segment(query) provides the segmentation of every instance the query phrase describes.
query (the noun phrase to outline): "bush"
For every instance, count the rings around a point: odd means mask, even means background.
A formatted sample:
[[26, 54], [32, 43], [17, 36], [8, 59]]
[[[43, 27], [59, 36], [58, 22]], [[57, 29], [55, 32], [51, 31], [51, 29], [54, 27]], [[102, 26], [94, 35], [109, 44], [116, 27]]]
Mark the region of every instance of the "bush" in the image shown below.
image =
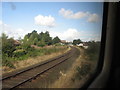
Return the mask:
[[30, 57], [34, 57], [38, 56], [38, 52], [35, 50], [31, 51], [29, 51], [27, 55]]
[[101, 42], [91, 42], [90, 41], [89, 46], [85, 51], [85, 53], [89, 58], [89, 60], [98, 60], [99, 55], [100, 43]]
[[16, 49], [19, 50], [17, 49], [22, 49], [22, 46], [17, 46]]
[[16, 57], [20, 57], [26, 54], [26, 51], [22, 49], [18, 50], [17, 50], [13, 52], [13, 56]]
[[90, 73], [91, 68], [91, 64], [85, 63], [83, 63], [80, 68], [79, 66], [76, 68], [77, 72], [75, 78], [76, 76], [79, 80], [82, 79], [83, 76], [85, 76]]
[[13, 56], [12, 57], [8, 57], [5, 53], [3, 56], [3, 64], [1, 65], [6, 66], [7, 66], [11, 68], [15, 68], [13, 64], [14, 61], [28, 59], [26, 58], [32, 57], [41, 56], [51, 54], [51, 53], [59, 51], [64, 49], [65, 48], [60, 49], [62, 48], [53, 48], [55, 47], [51, 48], [42, 48], [36, 49], [32, 47], [29, 46], [23, 49], [18, 49], [13, 52]]
[[43, 47], [47, 44], [43, 41], [39, 41], [37, 45], [41, 47]]
[[83, 64], [82, 67], [78, 67], [76, 68], [78, 72], [81, 76], [83, 76], [87, 75], [90, 71], [90, 64]]
[[15, 68], [15, 67], [12, 62], [12, 61], [7, 55], [3, 54], [2, 59], [2, 64], [3, 66], [7, 66], [11, 68]]
[[55, 46], [61, 46], [61, 44], [60, 43], [56, 43]]

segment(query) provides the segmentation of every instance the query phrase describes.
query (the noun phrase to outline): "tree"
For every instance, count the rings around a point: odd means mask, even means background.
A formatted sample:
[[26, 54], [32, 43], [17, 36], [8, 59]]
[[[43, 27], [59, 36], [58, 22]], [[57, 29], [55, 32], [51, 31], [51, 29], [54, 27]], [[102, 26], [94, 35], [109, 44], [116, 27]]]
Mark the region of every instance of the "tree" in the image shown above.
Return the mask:
[[81, 43], [82, 41], [79, 39], [75, 39], [74, 41], [73, 39], [73, 44], [76, 45]]
[[29, 33], [26, 35], [25, 36], [23, 40], [23, 48], [25, 49], [31, 46], [32, 45], [37, 45], [39, 36], [36, 30], [34, 30], [30, 33]]
[[23, 40], [21, 41], [23, 41], [22, 46], [23, 49], [26, 49], [31, 46], [29, 45], [28, 41], [29, 43], [29, 38], [28, 34], [26, 35], [25, 35]]
[[52, 37], [50, 37], [50, 35], [48, 31], [44, 32], [46, 33], [42, 33], [41, 40], [45, 42], [46, 45], [51, 45], [52, 43]]
[[38, 38], [35, 38], [34, 41], [34, 45], [37, 45], [38, 41]]
[[59, 43], [61, 41], [57, 35], [53, 40], [53, 44]]
[[31, 34], [31, 36], [32, 34], [34, 39], [39, 37], [39, 36], [36, 30], [33, 30]]
[[7, 34], [2, 34], [2, 38], [1, 36], [2, 40], [2, 54], [4, 54], [8, 56], [8, 57], [12, 57], [14, 50], [15, 52], [14, 39], [13, 38], [9, 38], [8, 40], [8, 36], [5, 35]]
[[34, 43], [34, 35], [32, 34], [29, 39], [28, 43], [30, 44], [28, 45], [33, 45]]
[[23, 47], [27, 47], [33, 45], [40, 45], [38, 46], [43, 45], [41, 46], [48, 45], [52, 45], [52, 43], [56, 44], [54, 43], [59, 43], [60, 41], [61, 40], [57, 37], [55, 37], [52, 41], [52, 37], [50, 37], [50, 35], [48, 31], [47, 31], [44, 33], [42, 32], [38, 34], [37, 31], [33, 30], [35, 31], [33, 31], [30, 33], [29, 33], [26, 35], [25, 36], [23, 40], [23, 45], [22, 43]]
[[38, 40], [41, 41], [44, 34], [42, 31], [40, 34], [39, 32]]
[[38, 46], [43, 47], [47, 44], [42, 40], [38, 42]]

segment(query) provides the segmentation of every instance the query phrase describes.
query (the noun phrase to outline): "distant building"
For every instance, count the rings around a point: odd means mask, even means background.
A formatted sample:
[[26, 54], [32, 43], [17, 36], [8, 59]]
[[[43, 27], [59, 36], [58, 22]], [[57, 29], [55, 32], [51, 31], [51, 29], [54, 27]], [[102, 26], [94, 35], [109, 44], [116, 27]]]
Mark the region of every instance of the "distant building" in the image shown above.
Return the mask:
[[77, 46], [84, 46], [83, 43], [79, 43], [81, 44], [77, 44]]
[[19, 46], [21, 44], [20, 41], [16, 40], [14, 40], [14, 44], [15, 46]]
[[61, 40], [61, 43], [66, 43], [66, 40]]
[[83, 48], [84, 47], [86, 50], [88, 47], [88, 45], [84, 44]]
[[86, 50], [88, 47], [87, 43], [79, 43], [81, 44], [77, 44], [77, 46], [80, 46], [85, 48]]
[[66, 44], [66, 40], [61, 40], [60, 43], [61, 45], [65, 45]]

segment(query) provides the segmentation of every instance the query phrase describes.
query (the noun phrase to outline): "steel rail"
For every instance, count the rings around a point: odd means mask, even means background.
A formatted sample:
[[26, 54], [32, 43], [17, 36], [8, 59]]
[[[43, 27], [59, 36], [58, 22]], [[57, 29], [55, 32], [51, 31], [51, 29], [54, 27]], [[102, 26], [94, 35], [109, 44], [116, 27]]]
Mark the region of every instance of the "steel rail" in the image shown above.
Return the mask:
[[71, 50], [62, 55], [59, 56], [53, 59], [51, 59], [47, 61], [33, 67], [26, 69], [23, 70], [12, 75], [4, 77], [5, 78], [0, 79], [0, 81], [2, 81], [8, 79], [12, 77], [14, 77], [18, 75], [33, 69], [41, 66], [56, 60], [63, 57], [67, 54], [69, 54], [72, 50], [71, 48]]
[[[27, 82], [33, 80], [31, 79], [35, 79], [37, 76], [41, 75], [51, 69], [63, 62], [71, 58], [73, 56], [71, 55], [75, 53], [74, 50], [75, 50], [73, 47], [72, 49], [64, 54], [52, 59], [50, 59], [47, 61], [35, 66], [25, 70], [19, 72], [15, 74], [11, 75], [7, 77], [2, 78], [2, 81], [7, 80], [11, 78], [13, 78], [14, 80], [15, 76], [19, 75], [18, 76], [22, 73], [24, 73], [31, 70], [37, 68], [38, 66], [38, 68], [43, 65], [46, 65], [51, 62], [52, 63], [53, 63], [53, 65], [50, 66], [40, 72], [36, 73], [38, 74], [33, 75], [30, 77], [29, 77], [22, 81], [17, 83], [16, 85], [13, 85], [9, 88], [6, 89], [13, 89]], [[61, 61], [57, 62], [54, 60], [58, 60], [59, 58], [60, 60]], [[53, 60], [54, 61], [56, 62], [54, 65]], [[5, 88], [4, 86], [3, 89]], [[63, 56], [63, 60], [62, 58]], [[67, 55], [68, 55], [68, 56], [67, 57]], [[70, 55], [70, 56], [69, 57], [69, 55]], [[38, 69], [36, 69], [36, 70], [37, 70]]]
[[21, 82], [9, 89], [10, 90], [11, 90], [27, 82], [32, 80], [33, 79], [34, 79], [40, 75], [41, 75], [51, 69], [65, 61], [72, 57], [73, 56], [69, 57], [61, 61], [54, 65], [53, 65], [50, 67], [46, 69], [35, 75], [29, 78], [28, 79]]

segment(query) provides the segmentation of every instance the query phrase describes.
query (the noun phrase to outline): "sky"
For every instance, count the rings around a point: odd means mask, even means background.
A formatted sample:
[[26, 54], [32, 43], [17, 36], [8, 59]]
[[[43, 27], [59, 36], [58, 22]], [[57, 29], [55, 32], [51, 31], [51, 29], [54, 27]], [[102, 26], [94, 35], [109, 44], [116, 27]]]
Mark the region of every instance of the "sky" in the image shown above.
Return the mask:
[[71, 41], [75, 39], [80, 39], [83, 41], [87, 41], [91, 40], [100, 41], [101, 37], [102, 25], [103, 5], [103, 3], [101, 2], [2, 2], [2, 17], [0, 17], [0, 27], [4, 27], [2, 28], [2, 32], [6, 33], [9, 37], [13, 37], [16, 39], [21, 38], [19, 37], [24, 38], [24, 35], [33, 31], [34, 30], [36, 30], [39, 34], [41, 31], [46, 32], [44, 31], [49, 31], [51, 37], [53, 37], [57, 36], [62, 40], [63, 40]]

